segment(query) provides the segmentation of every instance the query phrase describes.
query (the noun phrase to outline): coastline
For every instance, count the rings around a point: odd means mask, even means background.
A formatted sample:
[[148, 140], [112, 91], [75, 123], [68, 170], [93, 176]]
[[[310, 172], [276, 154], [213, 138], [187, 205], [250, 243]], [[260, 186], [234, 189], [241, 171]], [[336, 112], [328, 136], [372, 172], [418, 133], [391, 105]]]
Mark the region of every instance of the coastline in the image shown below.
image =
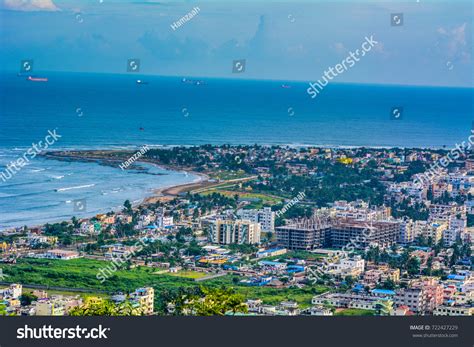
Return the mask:
[[[159, 201], [166, 201], [171, 200], [182, 193], [190, 191], [197, 188], [203, 188], [212, 184], [209, 180], [210, 179], [207, 174], [194, 172], [181, 169], [180, 171], [184, 172], [188, 174], [194, 175], [198, 177], [198, 179], [191, 183], [180, 184], [176, 185], [169, 185], [164, 187], [158, 188], [154, 190], [152, 195], [144, 199], [141, 203], [137, 204], [139, 206], [144, 205], [153, 204]], [[171, 170], [173, 168], [160, 165], [155, 163], [151, 163], [151, 164], [167, 170]], [[150, 162], [144, 161], [148, 163]]]
[[[170, 184], [157, 188], [152, 188], [144, 192], [144, 197], [134, 201], [130, 200], [134, 207], [144, 206], [155, 203], [162, 200], [171, 200], [180, 193], [192, 189], [205, 187], [206, 185], [210, 184], [208, 175], [203, 173], [198, 173], [191, 170], [166, 165], [162, 165], [157, 163], [145, 160], [136, 160], [134, 170], [147, 170], [139, 165], [142, 164], [147, 164], [167, 171], [180, 172], [185, 174], [195, 176], [194, 180], [188, 183]], [[123, 161], [117, 160], [100, 158], [93, 158], [75, 155], [71, 156], [58, 156], [53, 154], [53, 152], [47, 152], [39, 155], [48, 160], [56, 160], [66, 162], [80, 162], [108, 166], [121, 170], [117, 164]], [[41, 228], [46, 224], [55, 224], [70, 219], [68, 218], [59, 217], [46, 220], [48, 221], [26, 222], [22, 222], [17, 225], [5, 226], [0, 227], [0, 233], [16, 230], [25, 226], [29, 228]], [[80, 220], [88, 220], [103, 212], [96, 213], [91, 211], [91, 213], [83, 216], [75, 216]], [[107, 208], [107, 210], [116, 212], [121, 209], [117, 207], [115, 208]], [[153, 179], [154, 175], [163, 175], [152, 173], [149, 178]], [[62, 150], [57, 153], [63, 153], [68, 151]]]

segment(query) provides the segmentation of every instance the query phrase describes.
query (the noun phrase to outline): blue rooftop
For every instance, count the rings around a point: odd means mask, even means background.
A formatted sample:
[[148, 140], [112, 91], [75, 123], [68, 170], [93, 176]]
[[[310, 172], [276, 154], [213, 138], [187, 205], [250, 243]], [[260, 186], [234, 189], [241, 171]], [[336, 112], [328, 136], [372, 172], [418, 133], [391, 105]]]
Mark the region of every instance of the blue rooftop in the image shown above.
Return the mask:
[[378, 294], [391, 295], [395, 295], [395, 291], [391, 290], [383, 289], [373, 289], [371, 292], [374, 294]]
[[457, 280], [464, 280], [465, 278], [465, 276], [453, 274], [451, 274], [447, 276], [448, 279]]
[[273, 261], [260, 261], [259, 264], [273, 266], [285, 265], [287, 264], [279, 262]]

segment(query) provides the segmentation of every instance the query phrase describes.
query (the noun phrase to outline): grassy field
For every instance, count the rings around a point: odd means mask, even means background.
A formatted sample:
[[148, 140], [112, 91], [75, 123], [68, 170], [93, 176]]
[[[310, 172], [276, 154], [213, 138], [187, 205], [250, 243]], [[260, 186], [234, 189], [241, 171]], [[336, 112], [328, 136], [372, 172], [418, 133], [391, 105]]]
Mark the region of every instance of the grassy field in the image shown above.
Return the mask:
[[357, 309], [344, 309], [340, 310], [336, 310], [335, 314], [333, 315], [338, 316], [371, 316], [375, 314], [375, 312], [371, 310]]
[[[111, 293], [122, 292], [131, 292], [140, 287], [151, 285], [159, 296], [160, 291], [184, 287], [192, 287], [199, 286], [193, 279], [205, 276], [203, 273], [191, 271], [181, 271], [175, 274], [155, 274], [156, 270], [148, 267], [138, 267], [128, 270], [124, 269], [116, 271], [113, 275], [102, 284], [96, 277], [98, 271], [109, 264], [109, 262], [89, 259], [59, 260], [33, 259], [20, 259], [16, 265], [0, 264], [0, 268], [9, 276], [7, 280], [15, 283], [32, 284], [69, 288], [83, 288]], [[265, 304], [276, 304], [285, 300], [295, 300], [304, 307], [309, 306], [312, 296], [327, 291], [326, 287], [320, 286], [306, 287], [302, 289], [294, 288], [284, 288], [252, 287], [236, 285], [232, 280], [234, 276], [227, 275], [219, 278], [207, 280], [202, 285], [213, 287], [219, 286], [232, 287], [246, 298], [251, 299], [262, 299]], [[79, 294], [73, 291], [67, 292], [60, 292], [56, 293], [76, 295]], [[87, 296], [97, 294], [79, 293]], [[52, 293], [56, 292], [48, 289]]]
[[170, 276], [182, 277], [187, 278], [195, 279], [202, 278], [207, 276], [207, 274], [202, 272], [192, 271], [183, 270], [176, 273], [169, 273]]
[[221, 188], [213, 188], [201, 193], [203, 195], [208, 195], [214, 193], [219, 193], [228, 197], [232, 198], [237, 194], [240, 199], [250, 199], [248, 200], [258, 199], [260, 202], [252, 202], [252, 204], [269, 205], [273, 205], [277, 204], [281, 202], [282, 198], [274, 196], [258, 193], [245, 192], [228, 190], [226, 186]]
[[235, 171], [230, 171], [220, 170], [220, 171], [209, 174], [211, 178], [223, 180], [227, 180], [244, 178], [250, 176], [241, 170]]

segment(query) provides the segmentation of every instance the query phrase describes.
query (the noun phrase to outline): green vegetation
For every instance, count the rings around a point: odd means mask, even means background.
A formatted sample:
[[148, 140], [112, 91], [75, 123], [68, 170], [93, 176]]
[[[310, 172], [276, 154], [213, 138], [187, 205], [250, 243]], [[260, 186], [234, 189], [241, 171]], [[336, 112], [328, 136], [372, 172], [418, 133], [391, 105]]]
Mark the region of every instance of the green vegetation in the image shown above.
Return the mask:
[[229, 312], [233, 314], [240, 313], [247, 313], [247, 307], [244, 303], [244, 296], [237, 294], [231, 289], [223, 288], [207, 288], [201, 287], [193, 293], [188, 293], [184, 295], [176, 295], [173, 299], [168, 302], [172, 307], [172, 313], [176, 315], [217, 316], [222, 316]]
[[206, 273], [194, 271], [183, 270], [176, 273], [167, 273], [171, 276], [181, 277], [186, 278], [197, 279], [202, 278], [207, 276]]
[[136, 316], [141, 315], [139, 310], [133, 308], [130, 302], [126, 302], [119, 304], [115, 304], [109, 300], [101, 298], [93, 298], [91, 297], [86, 299], [84, 303], [81, 306], [75, 307], [69, 312], [69, 316]]
[[[59, 260], [31, 259], [20, 259], [16, 265], [0, 265], [4, 272], [9, 275], [8, 279], [14, 283], [35, 284], [53, 287], [76, 288], [90, 289], [92, 291], [112, 293], [120, 292], [129, 293], [140, 287], [149, 286], [154, 287], [156, 295], [155, 307], [163, 307], [164, 294], [160, 299], [160, 293], [174, 293], [178, 290], [192, 290], [199, 287], [194, 280], [198, 275], [194, 272], [185, 271], [174, 275], [168, 273], [164, 274], [156, 274], [156, 269], [141, 266], [128, 270], [118, 270], [102, 284], [95, 276], [101, 268], [107, 266], [110, 262], [87, 259], [77, 259], [65, 261]], [[284, 288], [252, 287], [236, 285], [232, 280], [235, 276], [228, 275], [205, 281], [206, 288], [233, 288], [237, 294], [243, 295], [244, 299], [262, 299], [265, 304], [276, 304], [284, 300], [294, 300], [305, 306], [309, 306], [312, 296], [328, 291], [328, 287], [318, 286], [300, 288]]]
[[375, 311], [371, 310], [358, 309], [348, 308], [350, 309], [345, 309], [338, 311], [337, 311], [333, 314], [336, 316], [371, 316], [375, 315]]

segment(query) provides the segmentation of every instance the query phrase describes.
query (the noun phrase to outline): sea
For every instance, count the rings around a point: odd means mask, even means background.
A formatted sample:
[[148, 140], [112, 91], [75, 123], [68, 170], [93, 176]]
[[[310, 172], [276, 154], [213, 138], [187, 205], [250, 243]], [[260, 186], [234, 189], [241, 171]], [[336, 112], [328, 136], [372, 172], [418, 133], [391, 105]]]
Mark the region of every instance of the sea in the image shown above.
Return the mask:
[[[139, 149], [142, 145], [161, 146], [216, 144], [246, 144], [343, 147], [361, 146], [384, 147], [451, 148], [467, 140], [471, 132], [474, 116], [474, 88], [460, 88], [329, 83], [313, 100], [307, 92], [308, 82], [259, 80], [147, 76], [128, 74], [105, 74], [45, 72], [34, 76], [47, 78], [48, 82], [28, 81], [27, 76], [14, 73], [0, 73], [0, 174], [9, 162], [18, 158], [34, 144], [44, 140], [50, 130], [62, 136], [47, 150], [78, 149]], [[66, 162], [36, 157], [6, 182], [0, 181], [0, 229], [59, 221], [119, 209], [126, 199], [137, 203], [152, 194], [153, 189], [196, 181], [198, 176], [147, 165], [145, 170], [123, 170], [94, 163]], [[77, 200], [86, 202], [84, 210], [77, 211]]]

